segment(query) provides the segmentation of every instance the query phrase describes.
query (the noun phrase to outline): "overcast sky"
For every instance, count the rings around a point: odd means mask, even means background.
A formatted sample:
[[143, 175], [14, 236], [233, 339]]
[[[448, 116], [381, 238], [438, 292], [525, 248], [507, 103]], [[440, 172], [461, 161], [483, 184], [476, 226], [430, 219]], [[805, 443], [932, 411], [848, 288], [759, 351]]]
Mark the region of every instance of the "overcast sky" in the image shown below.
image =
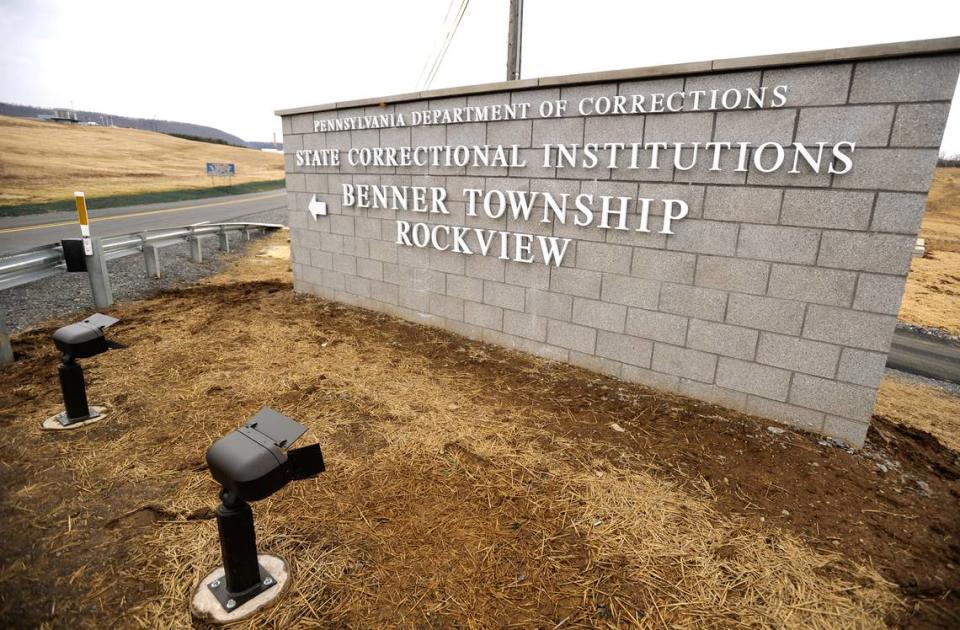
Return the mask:
[[[147, 3], [124, 0], [0, 0], [0, 101], [51, 107], [65, 106], [129, 116], [152, 117], [211, 125], [249, 140], [269, 140], [281, 128], [274, 109], [414, 91], [423, 66], [440, 46], [447, 9], [461, 0], [379, 0], [220, 2], [169, 0]], [[641, 2], [634, 0], [524, 0], [523, 78], [960, 35], [960, 1], [858, 2], [807, 0], [801, 3], [714, 1]], [[434, 82], [433, 88], [504, 80], [508, 0], [472, 0]], [[943, 146], [947, 153], [960, 153], [960, 106], [954, 105]]]

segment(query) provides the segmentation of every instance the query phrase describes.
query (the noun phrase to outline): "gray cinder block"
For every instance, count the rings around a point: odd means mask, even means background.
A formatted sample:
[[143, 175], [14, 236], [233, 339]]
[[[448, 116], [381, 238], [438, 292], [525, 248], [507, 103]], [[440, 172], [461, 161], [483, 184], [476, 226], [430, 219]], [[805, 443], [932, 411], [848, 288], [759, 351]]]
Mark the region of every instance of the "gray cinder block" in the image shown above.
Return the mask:
[[696, 258], [695, 254], [655, 250], [639, 247], [633, 249], [633, 259], [631, 269], [631, 275], [638, 277], [687, 284], [692, 284], [695, 276]]
[[573, 303], [573, 322], [612, 332], [624, 332], [627, 312], [627, 307], [598, 300], [592, 300], [576, 297]]
[[532, 289], [527, 289], [525, 303], [526, 311], [532, 314], [545, 316], [555, 320], [568, 321], [572, 318], [572, 309], [573, 297], [565, 294]]
[[667, 242], [667, 248], [673, 250], [722, 256], [730, 256], [735, 253], [737, 246], [738, 225], [733, 223], [692, 219], [684, 222], [683, 230], [675, 230], [674, 234], [669, 236]]
[[677, 347], [663, 343], [655, 342], [651, 365], [654, 370], [712, 384], [716, 370], [717, 359], [716, 355], [691, 349]]
[[817, 263], [822, 266], [873, 272], [904, 275], [909, 269], [915, 237], [908, 235], [824, 231]]
[[706, 193], [703, 215], [705, 219], [725, 221], [741, 221], [751, 223], [761, 223], [776, 224], [779, 217], [783, 191], [773, 188], [716, 186], [708, 186]]
[[786, 370], [731, 358], [721, 357], [717, 367], [716, 383], [722, 387], [779, 401], [786, 401], [789, 389], [791, 373]]
[[687, 347], [712, 353], [747, 360], [753, 360], [757, 347], [758, 331], [754, 329], [696, 319], [690, 319], [686, 342]]
[[653, 342], [649, 340], [622, 334], [605, 331], [598, 331], [596, 353], [605, 358], [639, 367], [648, 368], [651, 362], [653, 349]]
[[838, 105], [846, 102], [853, 64], [844, 63], [768, 70], [764, 72], [763, 85], [772, 90], [775, 86], [788, 85], [787, 100], [791, 106]]
[[468, 301], [465, 304], [465, 315], [464, 320], [468, 323], [476, 325], [485, 329], [496, 330], [498, 331], [502, 329], [503, 316], [504, 310], [499, 307]]
[[916, 235], [919, 230], [923, 216], [927, 195], [920, 193], [891, 193], [881, 192], [877, 196], [871, 228], [872, 231], [908, 234], [912, 236]]
[[894, 117], [895, 107], [891, 105], [868, 105], [844, 107], [803, 108], [800, 112], [796, 141], [808, 144], [815, 144], [819, 142], [833, 143], [841, 140], [854, 143], [859, 147], [882, 147], [887, 146]]
[[604, 273], [602, 279], [601, 301], [649, 309], [656, 309], [659, 299], [660, 283], [656, 281], [613, 274]]
[[756, 146], [768, 142], [777, 142], [788, 146], [793, 140], [794, 130], [797, 110], [791, 109], [750, 110], [722, 112], [717, 114], [713, 140], [717, 142], [750, 142]]
[[784, 334], [800, 335], [802, 327], [805, 307], [803, 303], [798, 301], [739, 294], [730, 294], [726, 315], [726, 322], [734, 324]]
[[780, 223], [784, 225], [856, 230], [866, 230], [869, 226], [875, 196], [874, 192], [858, 192], [804, 189], [790, 189], [785, 192]]
[[760, 334], [756, 358], [759, 363], [831, 379], [836, 371], [842, 348], [838, 346], [796, 337], [764, 332]]
[[855, 68], [850, 94], [850, 103], [877, 102], [896, 102], [948, 100], [952, 97], [960, 66], [960, 56], [955, 54], [937, 57], [896, 59], [859, 62]]
[[631, 271], [632, 249], [626, 246], [589, 242], [585, 241], [578, 244], [577, 249], [577, 268], [621, 274], [627, 274]]
[[836, 376], [838, 380], [873, 388], [878, 387], [884, 373], [887, 359], [885, 354], [877, 352], [869, 352], [846, 347], [842, 352]]
[[933, 148], [923, 149], [865, 149], [856, 149], [854, 167], [848, 173], [834, 176], [833, 186], [844, 188], [912, 192], [928, 192], [933, 170], [937, 160], [938, 150]]
[[727, 302], [727, 294], [719, 290], [666, 283], [661, 287], [660, 310], [668, 313], [716, 321], [723, 321]]
[[594, 353], [597, 332], [595, 328], [558, 321], [551, 319], [548, 323], [547, 342], [553, 345], [588, 354]]
[[502, 308], [520, 311], [524, 311], [525, 289], [522, 287], [486, 280], [484, 283], [483, 293], [484, 303], [502, 307]]
[[903, 104], [898, 107], [890, 142], [890, 146], [919, 147], [932, 147], [939, 149], [950, 108], [950, 103], [921, 103], [917, 104]]
[[857, 274], [851, 271], [800, 266], [774, 264], [771, 269], [771, 274], [768, 295], [775, 297], [813, 303], [840, 306], [850, 306], [853, 300]]
[[547, 318], [540, 316], [508, 310], [504, 310], [503, 332], [541, 342], [546, 341], [547, 322]]
[[538, 119], [533, 121], [533, 145], [540, 148], [545, 144], [573, 144], [582, 145], [584, 141], [584, 117], [574, 118], [546, 119]]
[[689, 318], [656, 311], [632, 308], [628, 312], [626, 327], [627, 334], [638, 337], [662, 342], [673, 345], [680, 346], [685, 344], [686, 334]]
[[907, 278], [900, 276], [890, 276], [864, 273], [860, 275], [853, 305], [854, 309], [894, 315], [898, 314]]
[[755, 225], [744, 224], [740, 228], [740, 236], [737, 248], [737, 256], [741, 257], [799, 264], [813, 264], [816, 260], [820, 236], [820, 231], [812, 229], [777, 226]]
[[571, 295], [596, 299], [600, 297], [601, 285], [601, 272], [566, 268], [556, 268], [551, 271], [550, 289], [555, 292], [564, 293]]
[[821, 411], [864, 422], [868, 421], [873, 409], [876, 394], [872, 389], [856, 385], [825, 379], [803, 374], [796, 374], [793, 380], [790, 393], [790, 402]]
[[851, 347], [888, 353], [896, 320], [894, 316], [876, 314], [811, 304], [808, 308], [806, 319], [804, 324], [803, 337]]
[[763, 294], [766, 290], [769, 274], [770, 263], [762, 261], [722, 257], [704, 256], [698, 256], [695, 284], [699, 286], [744, 293]]

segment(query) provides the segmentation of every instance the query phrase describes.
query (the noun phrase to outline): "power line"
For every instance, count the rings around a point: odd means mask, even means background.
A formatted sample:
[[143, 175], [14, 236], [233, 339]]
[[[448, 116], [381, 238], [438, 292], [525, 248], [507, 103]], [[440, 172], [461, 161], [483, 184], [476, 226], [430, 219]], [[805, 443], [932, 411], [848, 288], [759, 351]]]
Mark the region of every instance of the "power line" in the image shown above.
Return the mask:
[[462, 0], [454, 22], [448, 30], [447, 35], [425, 80], [421, 85], [421, 88], [429, 88], [442, 64], [446, 53], [455, 35], [462, 20], [470, 0]]
[[[426, 76], [432, 66], [431, 60], [435, 58], [428, 55], [425, 59], [423, 66], [418, 76], [416, 83], [418, 90], [423, 84]], [[447, 24], [454, 6], [457, 0], [450, 0], [443, 20], [441, 23], [441, 27]]]
[[446, 53], [456, 33], [468, 6], [470, 0], [463, 0], [461, 7], [457, 16], [456, 21], [441, 51], [438, 59], [434, 67], [432, 72], [429, 76], [425, 87], [428, 88], [432, 85], [436, 75], [440, 68], [444, 59]]
[[[449, 9], [443, 24], [448, 24], [446, 32], [440, 47], [435, 54], [429, 66], [426, 74], [420, 83], [419, 88], [422, 89], [429, 87], [432, 83], [455, 33], [465, 10], [469, 0], [461, 0], [460, 5], [456, 13], [456, 18], [448, 23], [447, 19], [450, 15]], [[452, 1], [450, 9], [454, 6]]]

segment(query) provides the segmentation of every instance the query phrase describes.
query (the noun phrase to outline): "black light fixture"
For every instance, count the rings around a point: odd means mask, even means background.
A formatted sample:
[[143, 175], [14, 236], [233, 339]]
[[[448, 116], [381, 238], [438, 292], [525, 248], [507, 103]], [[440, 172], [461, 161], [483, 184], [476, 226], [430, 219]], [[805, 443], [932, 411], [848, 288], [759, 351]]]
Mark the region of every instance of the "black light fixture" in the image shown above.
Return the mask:
[[91, 408], [88, 404], [83, 371], [77, 360], [95, 356], [113, 348], [123, 348], [121, 344], [109, 341], [105, 338], [105, 331], [120, 320], [100, 313], [96, 313], [83, 321], [59, 328], [53, 335], [55, 346], [61, 353], [61, 362], [58, 372], [64, 404], [64, 411], [43, 423], [46, 428], [58, 428], [54, 421], [62, 428], [97, 419], [102, 415], [102, 409], [95, 407]]
[[232, 613], [245, 603], [278, 584], [278, 579], [259, 563], [257, 553], [253, 514], [248, 501], [256, 501], [272, 495], [291, 481], [314, 477], [325, 470], [320, 446], [315, 444], [292, 450], [286, 450], [307, 430], [305, 426], [269, 408], [263, 408], [244, 425], [216, 441], [207, 451], [206, 458], [212, 475], [222, 486], [220, 493], [221, 504], [216, 511], [223, 565], [221, 578], [217, 569], [198, 588], [209, 590], [219, 603], [224, 613]]

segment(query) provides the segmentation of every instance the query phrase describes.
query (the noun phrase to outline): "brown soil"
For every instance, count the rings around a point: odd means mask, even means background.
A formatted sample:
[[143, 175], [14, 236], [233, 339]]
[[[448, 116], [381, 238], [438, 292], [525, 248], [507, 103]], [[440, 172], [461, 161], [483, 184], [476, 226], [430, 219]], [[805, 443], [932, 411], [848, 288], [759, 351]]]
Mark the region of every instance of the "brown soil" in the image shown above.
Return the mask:
[[233, 276], [112, 309], [122, 320], [110, 335], [130, 347], [84, 361], [91, 401], [110, 405], [110, 418], [78, 431], [42, 433], [38, 422], [57, 410], [56, 357], [48, 338], [58, 321], [14, 339], [20, 361], [0, 374], [0, 426], [5, 436], [0, 464], [0, 624], [10, 627], [189, 627], [188, 596], [199, 578], [219, 563], [214, 520], [217, 491], [202, 458], [206, 447], [266, 404], [307, 424], [326, 454], [328, 472], [255, 504], [260, 548], [290, 560], [295, 582], [283, 601], [248, 626], [364, 626], [745, 625], [790, 627], [876, 626], [955, 627], [960, 623], [960, 458], [926, 432], [877, 416], [865, 449], [854, 453], [793, 431], [773, 435], [762, 420], [358, 309], [293, 294], [284, 269], [268, 258], [242, 262]]
[[874, 413], [915, 429], [928, 433], [954, 452], [960, 452], [960, 397], [932, 386], [900, 378], [886, 377], [882, 383]]

